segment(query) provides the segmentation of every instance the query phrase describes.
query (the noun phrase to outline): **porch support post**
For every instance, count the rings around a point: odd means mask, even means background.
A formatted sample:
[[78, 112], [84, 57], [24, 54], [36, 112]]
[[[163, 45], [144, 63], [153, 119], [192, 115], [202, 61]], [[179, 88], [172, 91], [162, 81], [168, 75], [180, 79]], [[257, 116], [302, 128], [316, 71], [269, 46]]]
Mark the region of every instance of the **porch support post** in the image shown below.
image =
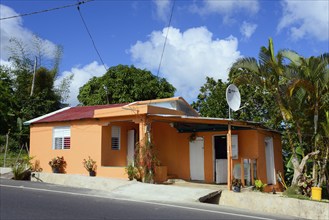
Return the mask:
[[232, 157], [231, 153], [232, 149], [232, 144], [231, 127], [231, 122], [229, 122], [228, 125], [227, 143], [227, 150], [228, 168], [228, 176], [227, 180], [228, 190], [231, 190], [232, 178]]
[[145, 143], [146, 126], [146, 118], [142, 118], [139, 122], [139, 144], [142, 145]]

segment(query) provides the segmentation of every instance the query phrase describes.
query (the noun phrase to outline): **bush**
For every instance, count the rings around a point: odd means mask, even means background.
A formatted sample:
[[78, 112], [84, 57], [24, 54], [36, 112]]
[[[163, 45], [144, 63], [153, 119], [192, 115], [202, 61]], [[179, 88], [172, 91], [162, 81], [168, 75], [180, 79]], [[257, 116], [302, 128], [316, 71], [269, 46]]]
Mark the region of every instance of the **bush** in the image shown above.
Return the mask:
[[12, 164], [11, 168], [12, 168], [13, 175], [14, 175], [13, 179], [18, 180], [30, 180], [32, 166], [30, 160], [33, 158], [28, 157], [27, 158], [19, 159], [16, 163]]
[[264, 189], [267, 184], [262, 183], [262, 181], [260, 180], [255, 180], [255, 183], [254, 190], [257, 191], [263, 192]]
[[311, 189], [313, 185], [313, 179], [312, 179], [308, 176], [306, 174], [302, 175], [298, 180], [297, 185], [299, 188], [299, 192], [300, 190], [301, 194], [309, 197], [311, 196]]
[[304, 195], [303, 196], [300, 188], [298, 185], [293, 185], [289, 187], [283, 192], [283, 196], [284, 195], [288, 197], [296, 198], [301, 199], [307, 199], [307, 200], [310, 198]]

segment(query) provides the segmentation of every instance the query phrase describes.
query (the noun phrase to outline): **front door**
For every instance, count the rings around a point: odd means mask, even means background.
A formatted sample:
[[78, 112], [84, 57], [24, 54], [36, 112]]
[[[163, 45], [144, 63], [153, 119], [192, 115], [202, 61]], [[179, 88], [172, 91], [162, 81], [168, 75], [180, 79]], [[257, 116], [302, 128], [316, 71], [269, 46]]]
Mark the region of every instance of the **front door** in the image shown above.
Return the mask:
[[214, 149], [215, 169], [215, 182], [218, 183], [227, 183], [227, 170], [228, 172], [227, 165], [227, 139], [226, 135], [222, 135], [224, 136], [214, 136]]
[[195, 141], [191, 141], [190, 144], [190, 172], [191, 180], [199, 180], [203, 181], [204, 179], [204, 139], [201, 137], [197, 137]]
[[271, 137], [266, 137], [265, 140], [265, 148], [266, 164], [267, 180], [267, 184], [276, 184], [275, 171], [274, 160], [273, 143], [273, 138]]
[[135, 130], [130, 130], [128, 131], [127, 140], [127, 165], [129, 165], [129, 163], [133, 163], [134, 161], [135, 141]]

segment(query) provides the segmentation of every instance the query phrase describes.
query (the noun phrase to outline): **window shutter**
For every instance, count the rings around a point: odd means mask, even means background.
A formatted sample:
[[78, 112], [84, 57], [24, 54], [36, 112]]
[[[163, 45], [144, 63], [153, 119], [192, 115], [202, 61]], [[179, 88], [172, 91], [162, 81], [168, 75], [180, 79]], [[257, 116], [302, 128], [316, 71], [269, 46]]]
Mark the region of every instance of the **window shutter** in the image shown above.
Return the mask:
[[70, 131], [70, 127], [55, 127], [53, 130], [53, 149], [70, 149], [70, 138], [71, 134]]
[[112, 150], [120, 150], [120, 127], [116, 126], [112, 126], [112, 131], [111, 144]]

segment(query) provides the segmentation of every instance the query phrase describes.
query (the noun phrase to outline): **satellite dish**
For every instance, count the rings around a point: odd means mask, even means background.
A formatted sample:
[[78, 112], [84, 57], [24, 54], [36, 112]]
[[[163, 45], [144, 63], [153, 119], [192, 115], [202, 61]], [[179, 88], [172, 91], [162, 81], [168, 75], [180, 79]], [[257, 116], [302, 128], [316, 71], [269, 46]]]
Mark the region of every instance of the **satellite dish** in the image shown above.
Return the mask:
[[235, 111], [239, 110], [241, 103], [241, 98], [240, 93], [238, 89], [234, 84], [231, 84], [227, 87], [226, 92], [226, 99], [229, 106], [233, 111]]

